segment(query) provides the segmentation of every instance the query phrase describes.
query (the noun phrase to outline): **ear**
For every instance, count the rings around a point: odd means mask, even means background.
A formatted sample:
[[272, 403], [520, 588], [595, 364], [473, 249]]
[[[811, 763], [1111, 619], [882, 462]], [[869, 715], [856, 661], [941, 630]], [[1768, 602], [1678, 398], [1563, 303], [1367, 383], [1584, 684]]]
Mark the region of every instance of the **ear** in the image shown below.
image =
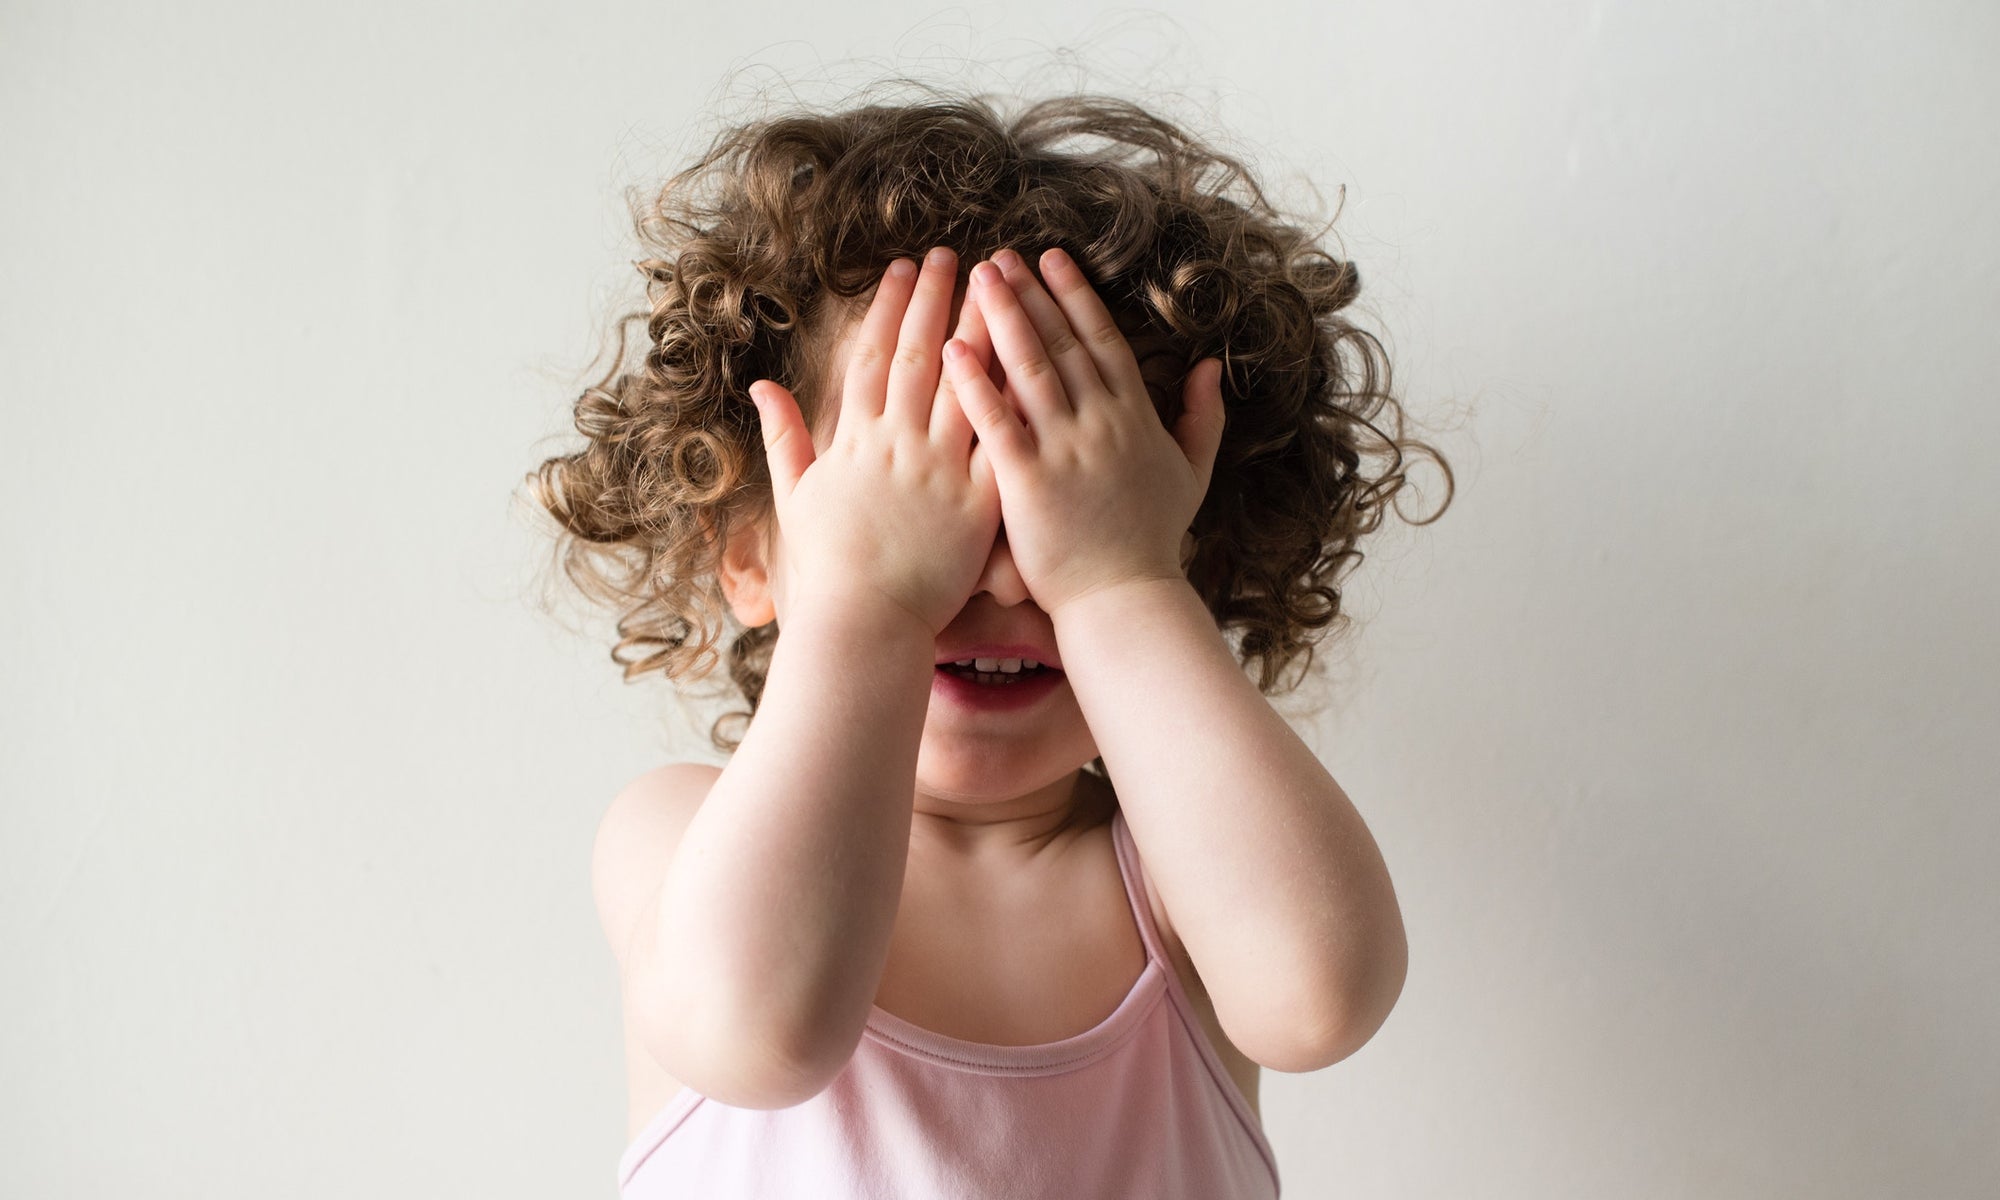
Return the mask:
[[762, 522], [739, 518], [729, 524], [718, 560], [718, 576], [724, 596], [734, 616], [746, 629], [761, 627], [776, 618], [770, 577], [771, 539]]

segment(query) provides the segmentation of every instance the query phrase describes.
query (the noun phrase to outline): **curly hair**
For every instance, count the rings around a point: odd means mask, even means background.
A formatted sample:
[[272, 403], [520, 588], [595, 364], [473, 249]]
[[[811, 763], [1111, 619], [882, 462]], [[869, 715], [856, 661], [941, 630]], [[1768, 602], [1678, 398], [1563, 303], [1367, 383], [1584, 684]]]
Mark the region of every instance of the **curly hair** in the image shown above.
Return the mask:
[[[992, 251], [1014, 246], [1029, 260], [1058, 245], [1079, 265], [1136, 346], [1163, 423], [1180, 417], [1180, 383], [1202, 357], [1220, 357], [1226, 420], [1208, 491], [1194, 520], [1189, 579], [1267, 696], [1294, 662], [1309, 671], [1315, 641], [1345, 625], [1340, 583], [1405, 480], [1405, 450], [1434, 458], [1447, 482], [1434, 522], [1451, 502], [1452, 470], [1435, 448], [1406, 437], [1382, 344], [1340, 315], [1360, 294], [1358, 269], [1319, 246], [1317, 235], [1274, 209], [1244, 165], [1131, 102], [1092, 94], [1046, 98], [1007, 116], [984, 98], [928, 88], [915, 102], [862, 104], [835, 112], [795, 111], [726, 128], [702, 156], [633, 208], [648, 306], [618, 317], [612, 368], [574, 401], [581, 449], [545, 461], [528, 476], [537, 501], [562, 527], [555, 549], [565, 575], [590, 599], [622, 608], [611, 656], [629, 680], [656, 669], [675, 680], [707, 678], [729, 621], [716, 569], [729, 531], [773, 513], [761, 428], [747, 385], [767, 377], [791, 388], [811, 429], [826, 400], [833, 324], [861, 310], [887, 262], [945, 244], [958, 252], [961, 276]], [[778, 630], [775, 620], [730, 639], [726, 669], [750, 709], [724, 714], [709, 731], [717, 749], [733, 752], [759, 702]], [[642, 365], [626, 366], [628, 327], [643, 318], [649, 343]]]

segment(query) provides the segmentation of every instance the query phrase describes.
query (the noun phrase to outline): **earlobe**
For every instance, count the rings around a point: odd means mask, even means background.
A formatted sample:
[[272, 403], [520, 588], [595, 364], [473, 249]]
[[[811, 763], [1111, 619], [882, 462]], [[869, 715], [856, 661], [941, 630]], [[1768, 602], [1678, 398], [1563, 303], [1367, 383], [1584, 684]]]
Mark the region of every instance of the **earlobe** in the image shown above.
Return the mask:
[[747, 629], [754, 629], [769, 623], [776, 617], [769, 572], [768, 538], [761, 529], [747, 523], [741, 528], [732, 527], [730, 535], [725, 535], [718, 561], [718, 577], [725, 599], [737, 621]]

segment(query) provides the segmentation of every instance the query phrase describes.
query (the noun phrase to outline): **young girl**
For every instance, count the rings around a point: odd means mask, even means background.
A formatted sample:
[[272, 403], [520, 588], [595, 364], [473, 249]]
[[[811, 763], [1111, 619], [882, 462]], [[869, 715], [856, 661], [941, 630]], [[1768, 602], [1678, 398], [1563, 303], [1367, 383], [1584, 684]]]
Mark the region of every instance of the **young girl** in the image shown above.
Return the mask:
[[1257, 1111], [1258, 1070], [1316, 1071], [1358, 1050], [1387, 1017], [1405, 979], [1405, 938], [1388, 872], [1355, 806], [1265, 699], [1340, 613], [1336, 580], [1401, 484], [1405, 440], [1379, 344], [1337, 315], [1358, 295], [1357, 273], [1272, 209], [1240, 164], [1132, 104], [1093, 96], [1048, 100], [1007, 117], [981, 99], [930, 92], [916, 100], [761, 120], [729, 131], [642, 212], [650, 346], [642, 370], [614, 369], [576, 404], [585, 448], [541, 465], [538, 496], [564, 527], [564, 568], [587, 592], [625, 604], [614, 655], [627, 672], [706, 678], [725, 610], [745, 630], [728, 644], [727, 669], [754, 719], [736, 742], [710, 731], [728, 765], [668, 764], [631, 782], [605, 813], [594, 850], [594, 893], [622, 984], [631, 1109], [617, 1181], [625, 1197], [1275, 1197], [1279, 1173]]

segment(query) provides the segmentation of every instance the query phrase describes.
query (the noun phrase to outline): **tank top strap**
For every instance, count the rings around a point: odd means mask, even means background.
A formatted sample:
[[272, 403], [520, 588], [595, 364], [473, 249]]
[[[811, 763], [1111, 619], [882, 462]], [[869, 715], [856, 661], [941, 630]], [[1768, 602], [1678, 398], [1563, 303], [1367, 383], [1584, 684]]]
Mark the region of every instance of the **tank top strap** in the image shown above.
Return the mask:
[[1123, 884], [1149, 960], [1159, 963], [1163, 970], [1172, 970], [1162, 936], [1155, 923], [1146, 890], [1145, 877], [1136, 845], [1132, 839], [1121, 808], [1115, 811], [1111, 822], [1112, 838]]

